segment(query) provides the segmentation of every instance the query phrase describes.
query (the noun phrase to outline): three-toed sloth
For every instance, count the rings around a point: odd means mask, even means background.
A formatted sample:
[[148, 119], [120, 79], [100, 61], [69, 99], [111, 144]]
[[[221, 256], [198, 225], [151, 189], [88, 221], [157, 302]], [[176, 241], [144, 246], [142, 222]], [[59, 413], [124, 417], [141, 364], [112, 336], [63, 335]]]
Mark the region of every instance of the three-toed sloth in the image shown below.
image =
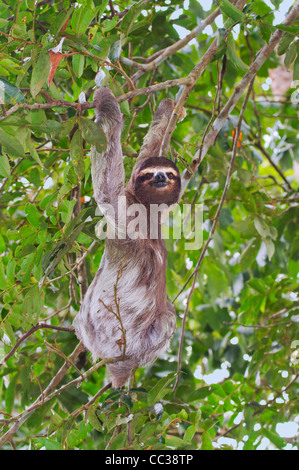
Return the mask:
[[[161, 353], [167, 349], [176, 327], [176, 318], [174, 306], [167, 301], [165, 272], [166, 274], [167, 254], [165, 244], [161, 234], [161, 211], [153, 211], [158, 217], [151, 216], [151, 207], [159, 205], [167, 211], [180, 200], [181, 180], [178, 168], [171, 160], [159, 156], [163, 138], [174, 107], [174, 100], [164, 99], [159, 105], [144, 141], [130, 179], [125, 187], [125, 175], [121, 145], [122, 115], [117, 101], [108, 88], [102, 88], [95, 92], [94, 99], [96, 114], [96, 122], [106, 135], [107, 147], [103, 153], [99, 153], [93, 147], [91, 157], [92, 178], [95, 199], [115, 236], [107, 237], [104, 253], [98, 270], [84, 298], [80, 311], [74, 321], [75, 330], [78, 337], [91, 353], [94, 360], [101, 358], [116, 358], [124, 354], [125, 359], [108, 365], [113, 387], [123, 387], [135, 368], [152, 363]], [[145, 234], [137, 237], [128, 235], [127, 228], [140, 204], [146, 215], [144, 222]]]

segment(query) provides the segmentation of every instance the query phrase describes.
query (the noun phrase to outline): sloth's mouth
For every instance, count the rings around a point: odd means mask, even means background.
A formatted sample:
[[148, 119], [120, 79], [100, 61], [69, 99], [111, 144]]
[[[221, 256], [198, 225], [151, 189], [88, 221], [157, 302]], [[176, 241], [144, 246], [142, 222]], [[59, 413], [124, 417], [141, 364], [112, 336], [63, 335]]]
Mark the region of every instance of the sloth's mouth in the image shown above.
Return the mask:
[[157, 188], [163, 188], [167, 186], [168, 186], [169, 183], [166, 181], [154, 181], [150, 184], [153, 184], [151, 185]]

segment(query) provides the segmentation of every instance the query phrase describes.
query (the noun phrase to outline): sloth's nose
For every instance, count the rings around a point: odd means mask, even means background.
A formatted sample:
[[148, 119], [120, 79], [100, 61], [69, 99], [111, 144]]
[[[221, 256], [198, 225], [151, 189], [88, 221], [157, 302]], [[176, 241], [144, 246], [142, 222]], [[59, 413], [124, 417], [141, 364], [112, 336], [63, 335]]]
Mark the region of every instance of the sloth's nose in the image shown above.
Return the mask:
[[166, 177], [164, 173], [162, 172], [158, 172], [155, 176], [155, 181], [158, 182], [164, 182], [166, 181]]

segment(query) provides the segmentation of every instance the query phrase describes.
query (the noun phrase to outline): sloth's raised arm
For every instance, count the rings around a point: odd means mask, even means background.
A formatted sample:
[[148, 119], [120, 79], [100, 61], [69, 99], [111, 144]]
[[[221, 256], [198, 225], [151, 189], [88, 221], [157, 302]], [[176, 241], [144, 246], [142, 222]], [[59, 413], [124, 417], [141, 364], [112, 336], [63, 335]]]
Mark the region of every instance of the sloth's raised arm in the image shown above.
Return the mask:
[[135, 168], [147, 159], [151, 157], [156, 157], [161, 156], [160, 153], [163, 138], [175, 104], [172, 99], [167, 98], [162, 100], [154, 116], [148, 132], [145, 137], [136, 163]]
[[95, 148], [92, 149], [91, 158], [91, 166], [94, 195], [96, 201], [101, 210], [105, 213], [103, 210], [103, 204], [110, 204], [116, 212], [118, 197], [124, 195], [124, 183], [125, 175], [124, 171], [121, 144], [120, 140], [122, 127], [122, 115], [117, 101], [111, 91], [107, 88], [97, 89], [94, 95], [96, 122], [100, 128], [104, 131], [107, 141], [107, 149], [102, 153], [98, 153]]

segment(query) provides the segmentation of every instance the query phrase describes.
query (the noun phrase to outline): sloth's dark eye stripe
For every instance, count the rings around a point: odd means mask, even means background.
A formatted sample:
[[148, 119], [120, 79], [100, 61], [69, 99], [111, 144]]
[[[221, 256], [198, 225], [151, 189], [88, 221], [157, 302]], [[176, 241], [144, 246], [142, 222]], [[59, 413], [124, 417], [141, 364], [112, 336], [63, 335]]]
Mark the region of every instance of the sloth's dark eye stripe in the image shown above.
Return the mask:
[[153, 175], [153, 173], [148, 172], [146, 173], [142, 174], [137, 178], [142, 182], [152, 179]]

